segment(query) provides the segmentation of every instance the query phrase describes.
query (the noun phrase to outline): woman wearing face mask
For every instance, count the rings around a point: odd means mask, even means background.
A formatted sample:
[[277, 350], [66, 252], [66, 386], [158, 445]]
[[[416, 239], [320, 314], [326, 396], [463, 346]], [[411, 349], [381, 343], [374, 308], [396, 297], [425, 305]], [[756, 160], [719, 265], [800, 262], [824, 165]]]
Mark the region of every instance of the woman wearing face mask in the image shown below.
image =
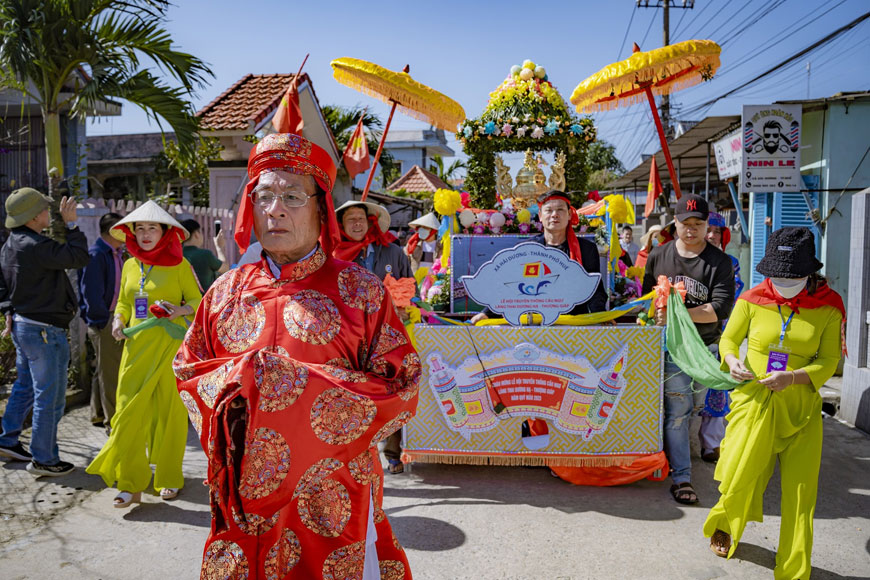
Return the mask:
[[[772, 232], [757, 271], [767, 277], [761, 284], [740, 295], [719, 344], [724, 367], [734, 379], [752, 381], [732, 391], [731, 411], [715, 474], [722, 495], [704, 523], [704, 535], [710, 538], [711, 551], [722, 557], [731, 557], [748, 521], [762, 521], [762, 497], [777, 459], [780, 463], [782, 519], [774, 573], [775, 579], [809, 578], [813, 536], [813, 515], [816, 501], [822, 442], [821, 398], [817, 390], [833, 375], [842, 354], [842, 335], [845, 310], [841, 297], [816, 273], [823, 265], [816, 259], [814, 239], [810, 229], [789, 227]], [[745, 363], [737, 357], [742, 340], [749, 339]]]
[[440, 256], [437, 234], [440, 224], [434, 213], [429, 213], [407, 224], [415, 230], [406, 243], [404, 250], [410, 259], [412, 272], [416, 272], [419, 267], [431, 267], [436, 259]]
[[[119, 371], [116, 414], [112, 417], [110, 438], [87, 469], [88, 473], [100, 475], [109, 487], [117, 482], [119, 492], [112, 502], [115, 508], [124, 508], [137, 501], [151, 480], [154, 465], [154, 487], [165, 500], [174, 498], [183, 484], [182, 463], [187, 437], [188, 414], [177, 390], [172, 361], [181, 344], [187, 325], [184, 319], [193, 315], [201, 300], [201, 293], [190, 263], [183, 258], [181, 243], [189, 234], [173, 217], [150, 200], [120, 221], [110, 231], [111, 236], [124, 241], [132, 257], [123, 266], [112, 334], [116, 339], [125, 341]], [[163, 326], [144, 327], [144, 323], [153, 324], [158, 314], [171, 322]], [[132, 331], [142, 323], [144, 329], [128, 336], [123, 330]]]

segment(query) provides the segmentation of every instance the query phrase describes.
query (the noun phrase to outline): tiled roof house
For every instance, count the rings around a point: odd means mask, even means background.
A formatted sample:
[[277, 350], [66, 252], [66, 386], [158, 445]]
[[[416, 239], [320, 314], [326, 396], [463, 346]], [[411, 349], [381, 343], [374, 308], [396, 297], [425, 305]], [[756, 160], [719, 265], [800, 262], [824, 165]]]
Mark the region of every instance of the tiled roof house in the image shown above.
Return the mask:
[[[294, 74], [247, 74], [198, 112], [202, 136], [217, 137], [224, 148], [221, 161], [210, 162], [210, 188], [211, 206], [219, 208], [234, 208], [247, 180], [246, 169], [248, 155], [253, 145], [245, 138], [271, 131], [271, 120], [287, 87], [293, 78]], [[310, 78], [303, 73], [299, 80], [299, 100], [304, 122], [303, 136], [328, 151], [338, 167], [341, 162], [341, 153], [324, 118]], [[336, 204], [350, 199], [350, 184], [338, 179], [333, 194]]]

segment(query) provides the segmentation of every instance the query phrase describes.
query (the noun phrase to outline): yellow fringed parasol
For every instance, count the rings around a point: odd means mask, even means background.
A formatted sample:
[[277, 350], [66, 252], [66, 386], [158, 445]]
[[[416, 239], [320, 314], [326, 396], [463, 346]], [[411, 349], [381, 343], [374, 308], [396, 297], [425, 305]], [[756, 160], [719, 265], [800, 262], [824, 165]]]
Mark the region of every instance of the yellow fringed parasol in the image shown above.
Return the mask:
[[573, 92], [570, 101], [575, 105], [578, 112], [589, 112], [615, 109], [619, 106], [632, 104], [647, 100], [650, 104], [674, 188], [678, 199], [681, 193], [668, 146], [654, 100], [654, 95], [666, 95], [712, 78], [720, 65], [720, 46], [711, 40], [689, 40], [642, 53], [635, 43], [632, 56], [625, 60], [609, 65], [580, 83]]
[[409, 69], [407, 65], [402, 72], [396, 72], [363, 60], [345, 57], [333, 60], [331, 64], [335, 78], [338, 82], [381, 100], [391, 105], [390, 113], [361, 200], [366, 199], [374, 173], [374, 167], [378, 163], [394, 112], [397, 108], [411, 117], [428, 122], [437, 127], [446, 131], [455, 131], [456, 127], [465, 117], [464, 109], [455, 101], [443, 94], [416, 81], [408, 75]]

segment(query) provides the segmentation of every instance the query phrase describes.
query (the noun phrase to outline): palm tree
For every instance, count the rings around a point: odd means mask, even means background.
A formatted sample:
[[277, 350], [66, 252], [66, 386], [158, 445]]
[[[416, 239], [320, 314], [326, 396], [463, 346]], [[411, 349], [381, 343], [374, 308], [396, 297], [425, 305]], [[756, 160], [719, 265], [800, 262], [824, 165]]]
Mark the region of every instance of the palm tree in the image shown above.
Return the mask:
[[[322, 108], [323, 115], [333, 134], [339, 151], [344, 151], [362, 114], [365, 133], [370, 156], [373, 160], [377, 150], [382, 133], [383, 124], [380, 118], [359, 106], [349, 108], [325, 104]], [[384, 188], [398, 177], [398, 169], [392, 156], [384, 149], [379, 160]]]
[[[190, 152], [195, 150], [197, 123], [189, 98], [196, 88], [202, 88], [213, 73], [198, 57], [174, 49], [169, 34], [163, 27], [170, 4], [167, 0], [0, 0], [0, 87], [19, 89], [40, 106], [45, 126], [45, 141], [50, 194], [56, 190], [63, 176], [60, 130], [60, 115], [62, 111], [80, 119], [94, 114], [99, 104], [108, 99], [122, 99], [139, 106], [162, 127], [161, 119], [171, 126], [182, 150]], [[172, 86], [143, 66], [142, 60], [147, 60], [169, 76], [178, 86]]]
[[434, 165], [430, 166], [429, 171], [435, 174], [444, 182], [452, 185], [451, 181], [457, 178], [457, 172], [461, 169], [466, 169], [467, 167], [464, 161], [459, 160], [455, 160], [450, 166], [445, 169], [444, 159], [440, 155], [435, 155], [432, 159]]

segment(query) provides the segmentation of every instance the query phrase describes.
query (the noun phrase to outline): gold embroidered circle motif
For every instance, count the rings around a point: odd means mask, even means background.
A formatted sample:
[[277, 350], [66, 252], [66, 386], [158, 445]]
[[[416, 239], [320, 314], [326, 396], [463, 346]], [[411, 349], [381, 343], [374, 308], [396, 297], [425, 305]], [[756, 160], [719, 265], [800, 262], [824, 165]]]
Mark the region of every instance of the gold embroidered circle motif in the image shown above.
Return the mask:
[[304, 342], [316, 345], [321, 345], [330, 342], [340, 330], [341, 321], [337, 307], [327, 296], [315, 290], [303, 290], [291, 296], [284, 308], [283, 315], [284, 323], [289, 334], [293, 337]]
[[382, 580], [403, 580], [405, 577], [405, 566], [401, 561], [395, 560], [383, 560], [379, 562], [380, 578]]
[[354, 264], [339, 273], [338, 280], [339, 293], [345, 304], [364, 311], [369, 314], [377, 312], [383, 299], [385, 291], [383, 285], [376, 276], [359, 266]]
[[210, 544], [204, 556], [201, 576], [201, 580], [246, 580], [249, 575], [249, 565], [246, 557], [240, 546], [236, 543], [220, 540], [216, 540]]
[[196, 430], [197, 434], [201, 436], [202, 424], [203, 420], [202, 415], [197, 405], [193, 396], [188, 391], [180, 391], [180, 397], [184, 405], [188, 412], [191, 422]]
[[280, 486], [290, 469], [291, 453], [289, 447], [281, 434], [271, 429], [265, 428], [259, 428], [248, 436], [245, 443], [245, 449], [242, 464], [242, 471], [239, 492], [242, 497], [248, 499], [256, 499], [264, 497], [272, 493]]
[[318, 396], [312, 406], [310, 416], [312, 428], [319, 439], [329, 444], [338, 445], [347, 444], [361, 436], [368, 428], [377, 414], [377, 408], [373, 401], [367, 398], [339, 388], [333, 388], [325, 391]]
[[226, 384], [226, 380], [233, 366], [233, 362], [228, 362], [213, 371], [202, 376], [197, 383], [197, 392], [200, 396], [205, 404], [210, 408], [214, 408], [215, 401], [225, 388]]
[[299, 562], [301, 555], [301, 545], [295, 533], [291, 530], [285, 529], [276, 543], [271, 547], [266, 556], [264, 564], [264, 572], [267, 580], [279, 580], [284, 578], [295, 566]]
[[363, 540], [335, 550], [328, 556], [324, 563], [323, 570], [323, 580], [362, 580], [365, 555], [365, 544]]
[[320, 535], [327, 537], [337, 537], [343, 532], [351, 516], [351, 501], [347, 489], [340, 483], [334, 480], [323, 480], [309, 491], [302, 494], [298, 503], [298, 511], [300, 519], [307, 528]]
[[281, 410], [293, 404], [304, 391], [308, 381], [308, 370], [305, 366], [296, 364], [287, 357], [264, 349], [259, 352], [254, 360], [254, 373], [255, 383], [260, 393], [259, 409], [268, 412]]
[[217, 338], [228, 352], [239, 353], [251, 347], [259, 337], [265, 325], [265, 309], [259, 300], [251, 294], [246, 294], [239, 300], [232, 300], [228, 302], [221, 312], [216, 323]]

